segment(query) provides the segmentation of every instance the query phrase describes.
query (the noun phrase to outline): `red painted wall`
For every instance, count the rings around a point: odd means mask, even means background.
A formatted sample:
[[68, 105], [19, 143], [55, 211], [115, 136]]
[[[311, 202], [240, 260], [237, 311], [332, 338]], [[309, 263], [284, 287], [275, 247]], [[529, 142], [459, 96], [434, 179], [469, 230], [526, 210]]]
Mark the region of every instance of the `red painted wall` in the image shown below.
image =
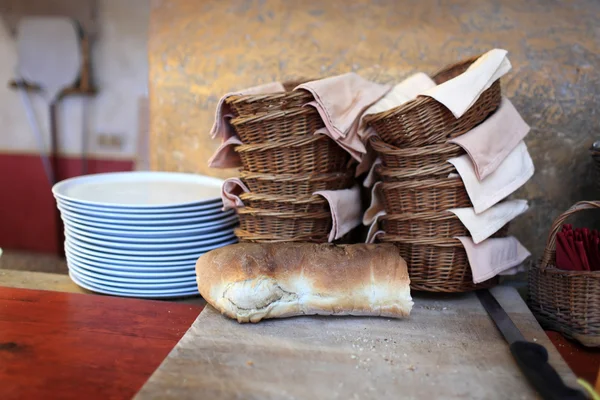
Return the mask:
[[[55, 202], [39, 156], [31, 154], [0, 154], [0, 248], [24, 250], [60, 254], [62, 250], [61, 238], [58, 237], [59, 228], [57, 227]], [[122, 171], [129, 171], [133, 169], [134, 161], [128, 160], [87, 159], [87, 174], [96, 173]], [[71, 177], [82, 175], [82, 163], [80, 159], [63, 156], [58, 158], [58, 169], [57, 178], [61, 180]]]

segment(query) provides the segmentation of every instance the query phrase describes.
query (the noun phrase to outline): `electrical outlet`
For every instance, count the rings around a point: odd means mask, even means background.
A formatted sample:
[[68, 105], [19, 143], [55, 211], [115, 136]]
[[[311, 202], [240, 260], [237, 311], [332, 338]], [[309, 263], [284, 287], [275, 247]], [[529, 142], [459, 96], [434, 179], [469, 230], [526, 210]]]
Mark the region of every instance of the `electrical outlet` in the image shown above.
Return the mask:
[[115, 149], [121, 149], [123, 145], [123, 139], [122, 135], [116, 134], [97, 134], [97, 143], [99, 147]]

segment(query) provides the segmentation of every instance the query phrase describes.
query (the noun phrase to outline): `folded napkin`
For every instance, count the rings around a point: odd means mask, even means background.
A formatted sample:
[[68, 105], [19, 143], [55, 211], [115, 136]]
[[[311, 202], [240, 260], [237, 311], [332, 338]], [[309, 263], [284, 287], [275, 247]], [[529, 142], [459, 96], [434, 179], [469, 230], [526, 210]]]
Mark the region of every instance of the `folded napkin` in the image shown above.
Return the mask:
[[460, 118], [477, 100], [483, 92], [489, 88], [493, 83], [508, 72], [511, 68], [511, 64], [507, 57], [507, 51], [500, 49], [493, 49], [483, 55], [470, 65], [468, 69], [462, 74], [430, 89], [422, 93], [422, 95], [431, 97], [446, 106], [453, 114], [456, 118]]
[[209, 167], [214, 168], [234, 168], [241, 167], [242, 163], [238, 153], [234, 150], [237, 145], [241, 145], [242, 143], [238, 136], [234, 134], [222, 143], [211, 157], [208, 162]]
[[374, 183], [371, 192], [371, 201], [369, 206], [363, 215], [362, 225], [369, 226], [365, 243], [374, 243], [377, 237], [378, 236], [384, 233], [384, 231], [380, 230], [379, 223], [379, 219], [386, 214], [381, 191], [382, 181]]
[[307, 104], [317, 109], [333, 139], [352, 137], [357, 134], [359, 118], [366, 108], [377, 101], [390, 90], [390, 86], [375, 83], [367, 80], [354, 73], [345, 74], [309, 82], [297, 86], [295, 90], [302, 89], [309, 91], [315, 97], [315, 101]]
[[383, 97], [378, 101], [369, 107], [363, 114], [360, 121], [358, 135], [364, 140], [369, 134], [369, 129], [364, 124], [363, 120], [365, 116], [389, 110], [399, 106], [415, 98], [421, 93], [436, 86], [435, 82], [425, 73], [420, 72], [410, 76], [395, 86]]
[[229, 105], [225, 101], [228, 97], [238, 95], [267, 94], [271, 93], [284, 92], [285, 90], [284, 86], [279, 82], [273, 82], [249, 88], [236, 92], [226, 93], [218, 102], [215, 115], [215, 120], [210, 132], [210, 134], [213, 139], [218, 136], [224, 141], [236, 133], [228, 122], [232, 117], [232, 113]]
[[478, 214], [486, 210], [515, 191], [525, 183], [534, 174], [534, 167], [533, 162], [529, 154], [525, 143], [521, 141], [502, 162], [497, 169], [480, 182], [478, 179], [473, 164], [470, 158], [467, 154], [447, 160], [455, 166], [465, 186], [466, 190], [473, 205], [474, 211]]
[[[321, 196], [328, 202], [332, 218], [332, 228], [329, 234], [329, 243], [340, 238], [360, 224], [362, 216], [361, 194], [359, 185], [355, 185], [353, 188], [340, 190], [328, 191], [317, 191], [312, 194]], [[224, 181], [221, 190], [221, 196], [223, 203], [223, 211], [230, 209], [236, 209], [245, 206], [239, 195], [250, 192], [246, 185], [238, 178], [229, 178]]]
[[480, 283], [492, 278], [497, 275], [512, 275], [525, 269], [521, 265], [524, 260], [531, 255], [527, 249], [514, 237], [510, 236], [505, 238], [498, 238], [488, 239], [476, 245], [470, 237], [458, 237], [466, 251], [475, 284]]
[[[331, 138], [341, 147], [347, 152], [356, 160], [360, 163], [367, 151], [365, 146], [357, 135], [350, 135], [343, 138], [341, 137], [335, 137], [327, 127], [323, 127], [314, 132], [317, 134], [323, 134]], [[310, 102], [309, 105], [314, 103]]]
[[474, 243], [477, 244], [483, 241], [495, 233], [513, 219], [522, 214], [529, 208], [526, 200], [508, 200], [495, 205], [483, 212], [476, 214], [473, 208], [463, 208], [449, 209], [449, 211], [455, 214], [469, 231]]
[[507, 98], [503, 97], [499, 108], [488, 118], [482, 123], [465, 134], [450, 140], [449, 143], [454, 143], [462, 147], [467, 153], [473, 163], [477, 177], [480, 181], [497, 169], [500, 164], [517, 145], [526, 136], [530, 129], [526, 122], [522, 119], [518, 112], [512, 104]]
[[322, 196], [328, 201], [332, 217], [332, 228], [328, 237], [329, 242], [339, 239], [354, 228], [360, 224], [362, 215], [361, 193], [359, 185], [355, 185], [353, 188], [333, 191], [318, 191], [312, 194]]
[[363, 182], [363, 186], [367, 188], [372, 187], [380, 177], [377, 176], [376, 169], [377, 166], [382, 164], [381, 158], [377, 157], [372, 162], [370, 167], [368, 171], [368, 173]]
[[239, 196], [244, 193], [248, 193], [250, 191], [245, 184], [238, 178], [227, 178], [223, 183], [221, 189], [221, 197], [223, 204], [222, 210], [225, 211], [229, 209], [236, 209], [240, 207], [244, 207], [244, 203]]

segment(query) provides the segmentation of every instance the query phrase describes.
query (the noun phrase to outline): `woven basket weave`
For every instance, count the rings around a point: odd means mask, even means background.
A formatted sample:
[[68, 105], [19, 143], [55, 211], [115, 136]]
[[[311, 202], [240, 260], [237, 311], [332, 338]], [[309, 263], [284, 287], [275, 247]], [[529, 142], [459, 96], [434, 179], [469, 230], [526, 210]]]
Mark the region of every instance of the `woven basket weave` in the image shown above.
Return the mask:
[[241, 145], [236, 147], [235, 151], [239, 153], [244, 170], [257, 173], [290, 174], [321, 172], [337, 172], [345, 170], [349, 160], [349, 155], [334, 141], [325, 135], [316, 135], [280, 142], [270, 142], [266, 143]]
[[[289, 237], [280, 237], [273, 235], [257, 235], [243, 230], [238, 228], [234, 230], [234, 233], [238, 238], [240, 242], [268, 243], [281, 242], [315, 242], [314, 238], [310, 236], [305, 237], [301, 236]], [[318, 242], [322, 242], [319, 239]]]
[[376, 167], [376, 172], [384, 182], [395, 182], [410, 179], [424, 179], [447, 178], [450, 173], [457, 173], [456, 167], [449, 163], [442, 164], [434, 164], [417, 168], [388, 168], [380, 166]]
[[242, 170], [240, 173], [240, 179], [244, 182], [251, 192], [285, 196], [295, 196], [312, 195], [314, 192], [324, 190], [337, 190], [349, 188], [354, 184], [354, 176], [352, 168], [344, 172], [301, 174], [265, 174], [248, 172]]
[[556, 268], [556, 236], [567, 218], [581, 210], [600, 208], [600, 201], [584, 201], [576, 204], [557, 218], [552, 225], [542, 259], [529, 270], [529, 306], [541, 325], [548, 329], [557, 331], [590, 347], [600, 347], [600, 271], [567, 271]]
[[261, 113], [248, 116], [235, 118], [231, 120], [231, 124], [233, 125], [243, 144], [261, 143], [269, 141], [273, 141], [280, 142], [290, 138], [297, 138], [301, 136], [312, 135], [316, 130], [325, 126], [317, 110], [311, 107], [298, 107], [287, 110], [281, 110], [268, 113]]
[[[365, 122], [372, 127], [384, 142], [400, 147], [414, 147], [444, 143], [450, 138], [459, 136], [467, 132], [483, 121], [493, 112], [497, 109], [501, 101], [501, 94], [500, 81], [498, 80], [485, 90], [467, 112], [457, 119], [446, 107], [431, 97], [421, 96], [392, 109], [365, 117]], [[438, 85], [463, 73], [480, 56], [476, 56], [447, 67], [433, 76], [433, 79]]]
[[[246, 207], [242, 207], [237, 210], [240, 223], [240, 229], [253, 235], [257, 238], [266, 237], [276, 237], [282, 239], [291, 239], [304, 238], [304, 241], [319, 242], [327, 242], [329, 233], [332, 224], [331, 213], [326, 211], [311, 213], [302, 212], [276, 211]], [[245, 237], [244, 239], [251, 240], [251, 238]]]
[[412, 213], [426, 211], [444, 211], [452, 208], [471, 207], [473, 206], [469, 198], [461, 178], [432, 178], [430, 179], [417, 179], [394, 182], [384, 182], [381, 186], [385, 209], [388, 214], [393, 214]]
[[240, 198], [246, 207], [258, 209], [263, 209], [273, 211], [280, 211], [300, 213], [311, 213], [329, 211], [328, 203], [322, 196], [282, 196], [251, 193], [240, 194]]
[[465, 154], [465, 151], [459, 146], [451, 143], [418, 147], [399, 148], [384, 142], [379, 137], [374, 136], [370, 138], [371, 147], [378, 154], [382, 161], [382, 165], [388, 168], [419, 168], [442, 164], [447, 164], [448, 159]]
[[307, 103], [315, 99], [309, 92], [302, 90], [292, 91], [296, 86], [307, 81], [305, 80], [298, 80], [285, 82], [283, 84], [285, 91], [276, 93], [266, 94], [244, 95], [238, 95], [230, 96], [226, 99], [226, 103], [230, 106], [235, 116], [250, 116], [259, 113], [278, 111], [302, 106]]
[[455, 293], [471, 291], [494, 286], [498, 281], [497, 277], [478, 284], [474, 284], [471, 270], [466, 253], [460, 241], [456, 239], [424, 238], [404, 238], [385, 234], [379, 240], [394, 243], [399, 249], [399, 254], [406, 260], [411, 283], [411, 289], [416, 291], [439, 292], [450, 292]]

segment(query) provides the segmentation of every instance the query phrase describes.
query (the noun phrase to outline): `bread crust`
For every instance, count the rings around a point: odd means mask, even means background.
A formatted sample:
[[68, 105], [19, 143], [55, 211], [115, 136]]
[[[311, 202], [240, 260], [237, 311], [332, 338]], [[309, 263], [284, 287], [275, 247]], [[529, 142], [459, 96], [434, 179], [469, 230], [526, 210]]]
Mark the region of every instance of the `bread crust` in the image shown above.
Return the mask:
[[396, 247], [390, 244], [369, 245], [365, 244], [343, 245], [300, 243], [241, 243], [213, 250], [200, 257], [196, 265], [197, 282], [200, 293], [210, 304], [224, 314], [241, 322], [256, 322], [266, 318], [279, 318], [300, 315], [347, 315], [380, 316], [399, 318], [408, 316], [413, 304], [410, 294], [410, 282], [405, 261], [400, 256]]

